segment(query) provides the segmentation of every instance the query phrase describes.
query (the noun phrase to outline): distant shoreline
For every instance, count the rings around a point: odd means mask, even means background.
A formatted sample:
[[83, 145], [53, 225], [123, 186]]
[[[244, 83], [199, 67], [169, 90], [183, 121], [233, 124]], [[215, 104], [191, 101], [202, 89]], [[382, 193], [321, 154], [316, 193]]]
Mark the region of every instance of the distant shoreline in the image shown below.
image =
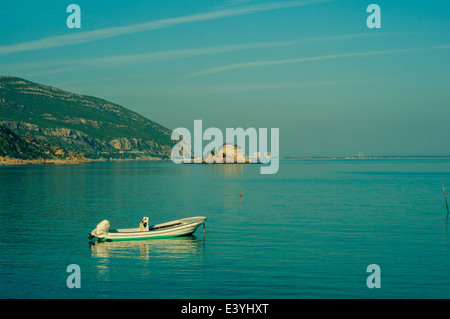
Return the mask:
[[79, 159], [75, 158], [71, 159], [36, 159], [28, 160], [12, 158], [4, 157], [0, 157], [0, 166], [6, 166], [29, 165], [55, 165], [78, 164], [82, 164], [94, 162], [92, 160], [86, 159]]
[[155, 162], [170, 161], [166, 159], [155, 158], [135, 159], [91, 159], [87, 158], [79, 159], [81, 158], [65, 159], [39, 159], [27, 160], [19, 159], [4, 157], [0, 157], [0, 166], [11, 166], [34, 165], [64, 165], [85, 164], [89, 164], [97, 162]]
[[280, 157], [279, 160], [385, 160], [408, 159], [450, 159], [450, 155], [440, 156], [416, 155], [418, 156], [403, 155], [405, 156], [366, 156], [362, 157], [356, 156], [346, 156], [336, 157], [337, 156], [324, 157]]
[[[99, 162], [170, 162], [170, 159], [152, 158], [121, 159], [120, 158], [112, 159], [107, 159], [103, 158], [99, 159], [92, 159], [86, 158], [82, 159], [78, 158], [68, 159], [39, 159], [27, 160], [4, 157], [0, 157], [0, 167], [5, 166], [43, 165], [64, 165], [89, 164]], [[450, 155], [448, 156], [375, 156], [358, 158], [360, 157], [279, 157], [279, 160], [286, 161], [299, 161], [344, 160], [355, 161], [362, 160], [360, 161], [369, 160], [403, 160], [408, 159], [412, 160], [423, 159], [445, 159], [450, 160]], [[201, 165], [205, 165], [210, 164], [215, 165], [246, 164], [264, 164], [261, 162], [246, 162], [242, 163], [236, 162], [229, 163], [225, 162], [221, 163], [207, 163], [204, 161], [200, 163], [191, 162], [182, 164]]]

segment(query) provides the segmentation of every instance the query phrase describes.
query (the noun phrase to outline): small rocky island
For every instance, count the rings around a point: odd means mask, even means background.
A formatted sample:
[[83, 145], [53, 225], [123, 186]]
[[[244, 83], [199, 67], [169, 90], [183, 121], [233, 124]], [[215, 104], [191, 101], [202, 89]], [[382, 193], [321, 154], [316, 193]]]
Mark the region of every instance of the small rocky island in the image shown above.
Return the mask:
[[233, 145], [232, 143], [224, 143], [217, 152], [211, 151], [209, 155], [203, 158], [197, 157], [192, 158], [191, 163], [198, 164], [253, 164], [260, 163], [260, 156], [259, 152], [254, 155], [255, 160], [251, 160], [247, 155], [246, 157], [243, 149], [237, 145]]

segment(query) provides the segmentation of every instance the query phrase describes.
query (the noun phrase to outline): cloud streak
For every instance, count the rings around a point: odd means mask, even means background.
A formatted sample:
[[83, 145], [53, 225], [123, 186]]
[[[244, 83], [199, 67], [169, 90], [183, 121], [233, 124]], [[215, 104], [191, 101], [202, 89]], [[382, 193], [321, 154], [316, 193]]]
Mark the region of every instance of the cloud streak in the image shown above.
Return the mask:
[[210, 94], [234, 92], [261, 91], [287, 89], [309, 87], [317, 87], [339, 85], [343, 85], [356, 82], [360, 82], [366, 79], [361, 79], [355, 80], [322, 81], [304, 82], [287, 82], [278, 83], [280, 82], [266, 83], [244, 83], [222, 84], [191, 85], [177, 85], [164, 87], [155, 89], [160, 93], [169, 94], [173, 95], [177, 92], [182, 95], [191, 94], [202, 94], [200, 95]]
[[24, 70], [29, 71], [30, 69], [39, 70], [43, 70], [31, 74], [34, 75], [56, 73], [69, 70], [73, 70], [78, 68], [122, 65], [136, 63], [148, 63], [200, 56], [220, 54], [239, 51], [257, 49], [266, 49], [293, 45], [298, 44], [294, 41], [289, 42], [260, 42], [244, 44], [238, 44], [226, 45], [202, 48], [197, 48], [173, 50], [145, 53], [140, 54], [118, 55], [78, 59], [72, 59], [49, 61], [41, 61], [16, 64], [0, 65], [3, 69], [20, 70]]
[[350, 34], [327, 36], [323, 36], [291, 41], [277, 42], [260, 42], [244, 44], [233, 44], [201, 48], [193, 48], [143, 53], [139, 54], [117, 55], [87, 58], [29, 62], [17, 64], [0, 65], [3, 69], [20, 70], [26, 70], [35, 69], [44, 70], [37, 73], [32, 73], [32, 75], [41, 74], [57, 73], [66, 70], [67, 66], [71, 66], [71, 70], [79, 68], [104, 66], [113, 65], [113, 66], [134, 63], [148, 63], [200, 56], [228, 53], [245, 50], [266, 49], [310, 43], [335, 41], [346, 40], [363, 37], [370, 37], [395, 35], [399, 33], [357, 33]]
[[235, 63], [207, 69], [189, 74], [180, 78], [183, 79], [206, 75], [214, 74], [233, 70], [249, 68], [262, 67], [290, 64], [312, 61], [316, 61], [357, 57], [371, 56], [389, 54], [407, 52], [446, 48], [446, 46], [438, 46], [440, 47], [419, 48], [401, 49], [377, 51], [358, 52], [338, 54], [308, 57], [266, 61], [256, 61], [240, 63]]
[[319, 3], [333, 1], [331, 0], [307, 0], [305, 1], [284, 1], [251, 5], [240, 7], [220, 10], [174, 18], [165, 19], [127, 26], [106, 28], [97, 30], [50, 37], [37, 40], [4, 46], [0, 46], [0, 55], [10, 54], [20, 52], [48, 49], [52, 48], [79, 44], [96, 41], [109, 38], [137, 33], [171, 27], [177, 25], [220, 19], [235, 16], [252, 14], [266, 11], [311, 5]]

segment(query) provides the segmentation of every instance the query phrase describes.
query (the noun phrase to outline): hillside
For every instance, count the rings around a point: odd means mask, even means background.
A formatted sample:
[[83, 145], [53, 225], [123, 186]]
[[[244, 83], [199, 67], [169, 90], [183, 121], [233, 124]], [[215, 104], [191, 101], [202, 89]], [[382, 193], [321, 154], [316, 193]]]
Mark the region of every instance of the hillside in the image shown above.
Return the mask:
[[19, 136], [6, 127], [0, 126], [0, 165], [5, 164], [49, 163], [62, 162], [70, 163], [81, 162], [86, 162], [86, 159], [80, 154], [73, 152], [69, 152], [64, 149], [46, 144], [38, 143], [35, 139]]
[[88, 158], [120, 159], [124, 158], [137, 159], [170, 159], [171, 146], [175, 143], [170, 139], [171, 134], [170, 130], [124, 107], [99, 98], [72, 93], [59, 89], [31, 82], [21, 78], [6, 76], [0, 76], [0, 125], [9, 129], [19, 136], [34, 140], [39, 145], [48, 145], [54, 148], [64, 149], [67, 153], [72, 152], [82, 154]]

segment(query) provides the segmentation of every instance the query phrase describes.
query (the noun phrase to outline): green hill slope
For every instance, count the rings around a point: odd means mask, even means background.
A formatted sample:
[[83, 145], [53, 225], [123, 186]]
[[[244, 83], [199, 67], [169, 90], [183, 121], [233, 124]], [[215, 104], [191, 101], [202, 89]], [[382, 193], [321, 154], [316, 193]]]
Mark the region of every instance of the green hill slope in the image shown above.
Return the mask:
[[31, 139], [22, 138], [7, 128], [0, 125], [0, 157], [5, 157], [7, 156], [13, 158], [27, 160], [39, 159], [40, 158], [44, 159], [48, 159], [55, 155], [55, 151], [47, 145], [42, 145]]
[[71, 152], [83, 153], [87, 158], [155, 158], [166, 159], [170, 157], [171, 146], [175, 143], [170, 139], [171, 134], [170, 130], [124, 107], [99, 98], [72, 93], [59, 89], [35, 83], [16, 77], [0, 76], [0, 125], [6, 127], [19, 135], [34, 139], [40, 144], [46, 144], [61, 148]]

